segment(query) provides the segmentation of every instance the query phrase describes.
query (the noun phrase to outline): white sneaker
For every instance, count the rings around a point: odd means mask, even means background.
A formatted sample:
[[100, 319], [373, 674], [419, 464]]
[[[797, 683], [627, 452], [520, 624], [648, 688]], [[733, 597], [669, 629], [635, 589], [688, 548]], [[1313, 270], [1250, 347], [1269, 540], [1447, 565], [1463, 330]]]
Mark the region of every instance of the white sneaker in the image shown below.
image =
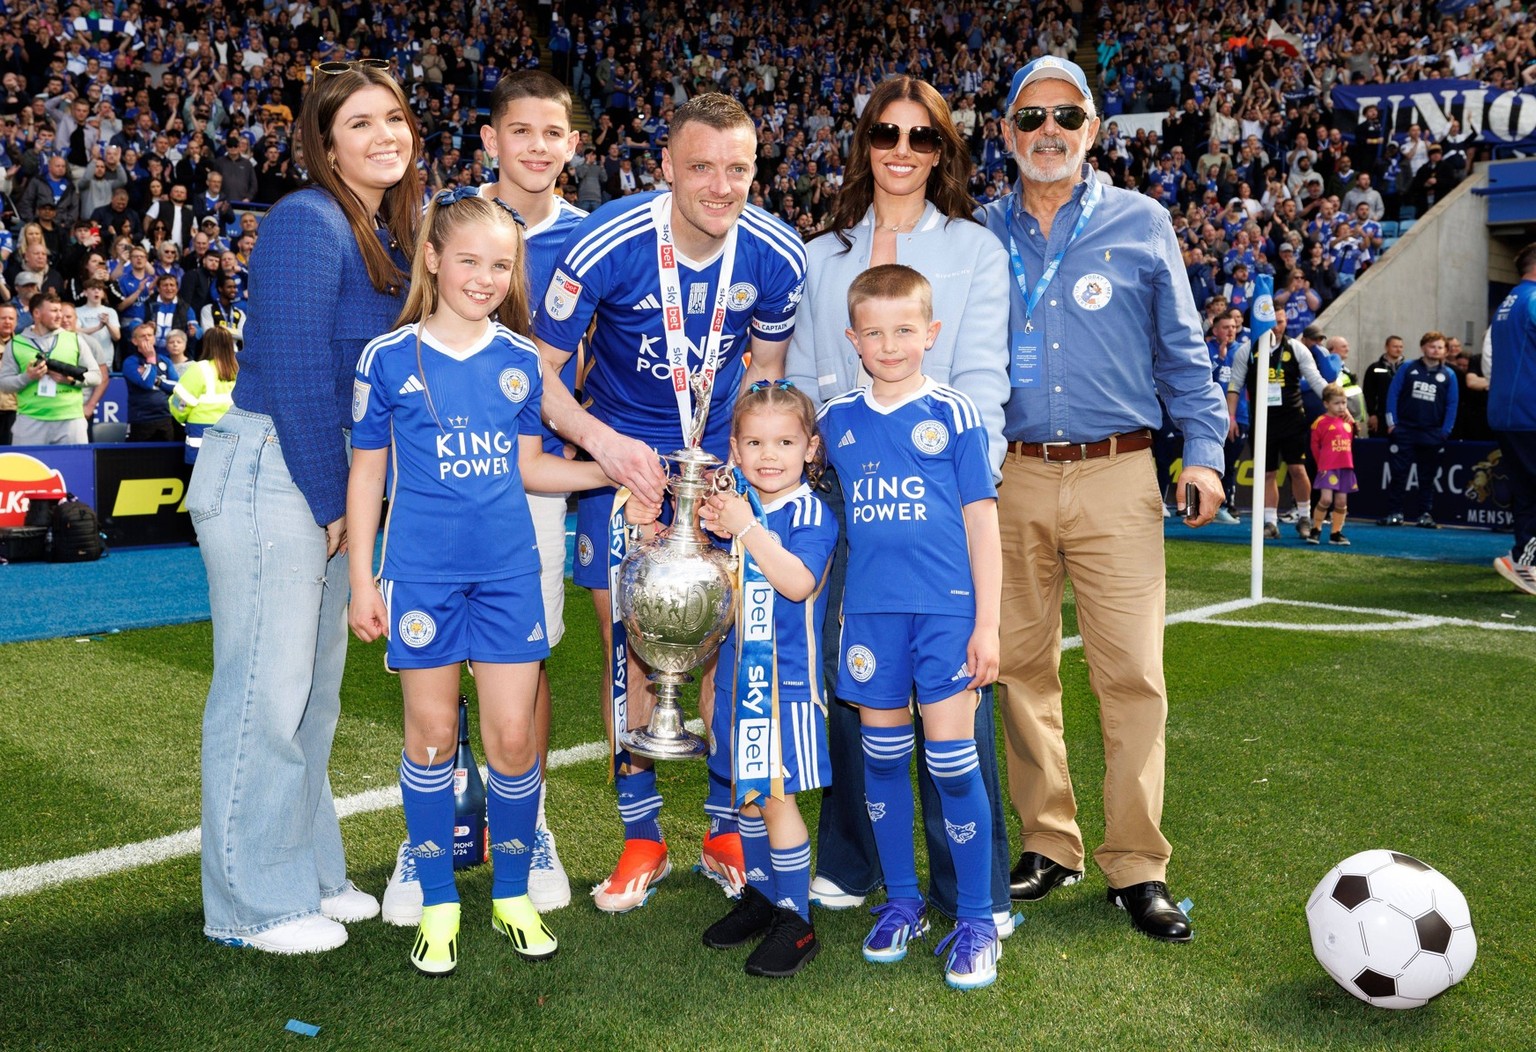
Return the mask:
[[1023, 913], [1015, 913], [1010, 910], [994, 911], [994, 921], [996, 925], [999, 940], [1005, 940], [1011, 936], [1016, 929], [1017, 924], [1023, 920]]
[[1536, 595], [1536, 573], [1531, 568], [1514, 562], [1508, 554], [1496, 558], [1493, 562], [1496, 571], [1518, 589], [1528, 594]]
[[809, 890], [809, 902], [824, 909], [835, 910], [857, 908], [864, 904], [865, 896], [851, 893], [846, 891], [829, 878], [817, 874], [812, 881]]
[[364, 921], [378, 915], [380, 908], [378, 900], [370, 894], [358, 889], [352, 881], [347, 880], [341, 891], [332, 896], [322, 898], [320, 905], [321, 911], [324, 916], [334, 921], [345, 923]]
[[311, 915], [276, 926], [254, 935], [217, 940], [229, 945], [249, 947], [275, 954], [297, 954], [325, 952], [342, 946], [348, 939], [347, 929], [341, 924], [322, 915]]
[[569, 880], [559, 858], [553, 833], [542, 823], [536, 830], [528, 881], [528, 895], [536, 910], [541, 913], [549, 912], [567, 906], [571, 900], [571, 889]]
[[423, 905], [421, 886], [417, 876], [414, 857], [410, 854], [408, 841], [403, 841], [398, 849], [396, 865], [384, 893], [382, 903], [382, 919], [391, 925], [413, 927], [421, 922]]

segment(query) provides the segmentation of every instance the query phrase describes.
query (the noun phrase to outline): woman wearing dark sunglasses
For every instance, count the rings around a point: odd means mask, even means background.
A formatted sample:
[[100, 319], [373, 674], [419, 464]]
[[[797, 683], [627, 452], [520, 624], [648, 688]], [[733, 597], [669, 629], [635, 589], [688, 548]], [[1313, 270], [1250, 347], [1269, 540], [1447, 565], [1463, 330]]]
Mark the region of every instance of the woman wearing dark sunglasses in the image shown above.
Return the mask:
[[214, 632], [214, 672], [204, 716], [202, 767], [202, 877], [206, 934], [217, 942], [284, 954], [329, 951], [347, 940], [343, 924], [377, 915], [379, 903], [347, 880], [341, 837], [327, 776], [346, 647], [347, 543], [344, 515], [355, 366], [366, 342], [393, 328], [401, 307], [420, 210], [419, 133], [402, 91], [388, 73], [367, 60], [319, 66], [299, 120], [312, 187], [283, 197], [261, 222], [259, 246], [250, 258], [250, 313], [234, 408], [206, 432], [187, 498], [207, 570]]
[[[818, 404], [867, 382], [843, 332], [849, 324], [846, 296], [853, 279], [872, 265], [906, 263], [926, 276], [933, 287], [933, 317], [943, 323], [935, 344], [924, 356], [923, 373], [966, 393], [977, 405], [991, 436], [994, 471], [1002, 460], [1002, 406], [1006, 396], [1008, 259], [994, 237], [972, 218], [976, 205], [966, 189], [973, 161], [942, 97], [925, 81], [898, 75], [876, 86], [855, 130], [847, 158], [842, 192], [824, 227], [808, 244], [808, 276], [787, 358], [786, 375]], [[863, 764], [857, 711], [834, 703], [828, 715], [833, 780], [822, 801], [813, 900], [828, 908], [851, 908], [880, 886], [880, 871], [864, 802]], [[976, 711], [976, 736], [994, 819], [993, 903], [1005, 933], [1010, 932], [1007, 880], [1009, 854], [999, 792], [991, 690]], [[956, 887], [946, 843], [939, 796], [929, 775], [918, 765], [931, 871], [931, 906], [949, 916], [956, 914]], [[838, 651], [836, 619], [830, 618], [824, 645], [827, 687], [836, 682]], [[842, 591], [846, 547], [838, 551], [829, 585], [834, 605]], [[828, 505], [841, 517], [844, 502], [834, 473], [829, 471]]]

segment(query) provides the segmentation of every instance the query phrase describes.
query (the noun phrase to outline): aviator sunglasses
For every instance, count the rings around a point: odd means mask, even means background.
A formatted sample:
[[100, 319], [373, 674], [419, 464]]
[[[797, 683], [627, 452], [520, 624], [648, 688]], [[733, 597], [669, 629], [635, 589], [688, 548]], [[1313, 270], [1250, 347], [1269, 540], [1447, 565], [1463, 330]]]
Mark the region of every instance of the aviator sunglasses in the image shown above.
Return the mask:
[[1088, 118], [1087, 112], [1082, 106], [1068, 104], [1053, 107], [1031, 106], [1021, 107], [1012, 114], [1010, 119], [1019, 130], [1025, 132], [1032, 132], [1043, 126], [1047, 113], [1051, 114], [1059, 127], [1067, 131], [1075, 131], [1081, 128]]
[[380, 58], [363, 58], [352, 61], [329, 61], [318, 63], [315, 68], [322, 74], [337, 75], [362, 67], [378, 70], [387, 70], [391, 67], [389, 60]]
[[[919, 125], [906, 130], [906, 134], [909, 147], [914, 153], [931, 154], [938, 151], [942, 141], [940, 133], [935, 127]], [[883, 122], [875, 122], [868, 127], [868, 141], [874, 149], [888, 150], [896, 148], [902, 134], [902, 129], [893, 123]]]

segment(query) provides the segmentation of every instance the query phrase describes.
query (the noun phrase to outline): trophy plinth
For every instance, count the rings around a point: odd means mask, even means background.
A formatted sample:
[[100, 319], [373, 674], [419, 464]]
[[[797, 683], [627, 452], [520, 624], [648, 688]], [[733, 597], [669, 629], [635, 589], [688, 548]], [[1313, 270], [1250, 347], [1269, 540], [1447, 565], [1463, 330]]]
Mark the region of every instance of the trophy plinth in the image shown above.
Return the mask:
[[631, 550], [620, 565], [617, 601], [629, 644], [652, 671], [647, 678], [656, 685], [656, 703], [647, 727], [637, 730], [616, 728], [620, 744], [634, 753], [651, 759], [696, 759], [708, 754], [708, 742], [684, 729], [684, 717], [677, 700], [679, 686], [690, 681], [689, 672], [707, 661], [719, 646], [734, 620], [734, 577], [729, 555], [713, 546], [697, 525], [697, 506], [714, 488], [704, 474], [721, 461], [697, 448], [687, 448], [665, 458], [680, 470], [667, 484], [675, 505], [674, 522], [665, 535]]

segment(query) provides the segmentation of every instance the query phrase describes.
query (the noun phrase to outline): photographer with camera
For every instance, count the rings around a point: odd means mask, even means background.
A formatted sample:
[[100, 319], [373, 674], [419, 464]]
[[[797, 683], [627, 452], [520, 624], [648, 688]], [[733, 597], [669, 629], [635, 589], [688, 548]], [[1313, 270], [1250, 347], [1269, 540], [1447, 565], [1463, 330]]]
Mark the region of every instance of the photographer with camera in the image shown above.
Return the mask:
[[160, 357], [156, 348], [156, 327], [148, 322], [136, 327], [131, 335], [134, 352], [125, 359], [123, 373], [128, 386], [129, 442], [177, 441], [176, 426], [169, 407], [169, 397], [174, 391], [180, 377], [176, 368], [168, 359]]
[[17, 394], [17, 416], [12, 432], [13, 445], [48, 445], [85, 444], [89, 439], [83, 407], [83, 388], [102, 384], [102, 375], [93, 353], [74, 333], [60, 328], [60, 300], [56, 291], [38, 291], [29, 302], [33, 325], [10, 341], [9, 352], [0, 357], [0, 391]]

